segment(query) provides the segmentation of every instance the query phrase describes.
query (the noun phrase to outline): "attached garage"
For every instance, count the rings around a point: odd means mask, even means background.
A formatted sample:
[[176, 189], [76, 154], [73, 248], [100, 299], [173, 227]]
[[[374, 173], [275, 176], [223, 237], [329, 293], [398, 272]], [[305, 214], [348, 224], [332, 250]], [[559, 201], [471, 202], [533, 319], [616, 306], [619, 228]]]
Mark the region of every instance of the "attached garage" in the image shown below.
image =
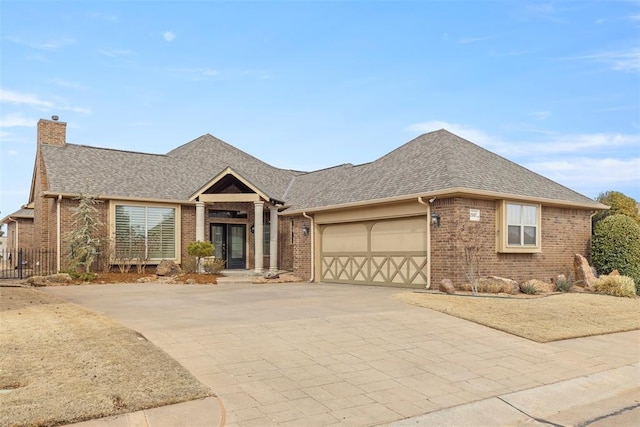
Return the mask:
[[322, 281], [339, 283], [377, 285], [387, 285], [418, 288], [423, 288], [427, 285], [428, 267], [428, 225], [427, 218], [423, 215], [419, 217], [375, 220], [320, 225], [320, 277]]

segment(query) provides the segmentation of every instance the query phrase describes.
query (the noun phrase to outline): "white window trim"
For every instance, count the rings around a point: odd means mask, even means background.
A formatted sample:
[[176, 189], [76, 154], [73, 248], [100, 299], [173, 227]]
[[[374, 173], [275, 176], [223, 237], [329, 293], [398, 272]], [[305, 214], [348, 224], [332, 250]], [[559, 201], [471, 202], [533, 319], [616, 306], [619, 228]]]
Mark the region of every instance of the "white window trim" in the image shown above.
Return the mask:
[[[148, 207], [167, 208], [171, 208], [175, 209], [175, 258], [164, 258], [181, 264], [181, 205], [177, 204], [168, 204], [145, 202], [137, 202], [121, 200], [109, 200], [109, 234], [112, 238], [111, 247], [112, 245], [112, 254], [115, 254], [116, 213], [116, 206]], [[148, 264], [154, 265], [159, 263], [162, 259], [154, 259], [149, 260]], [[118, 263], [113, 255], [112, 258], [112, 264]]]
[[[538, 253], [542, 252], [541, 230], [542, 216], [542, 206], [539, 204], [508, 200], [503, 200], [498, 202], [497, 210], [496, 235], [497, 252], [502, 253]], [[536, 218], [537, 222], [536, 227], [536, 245], [509, 245], [508, 240], [507, 204], [535, 207], [537, 212]]]

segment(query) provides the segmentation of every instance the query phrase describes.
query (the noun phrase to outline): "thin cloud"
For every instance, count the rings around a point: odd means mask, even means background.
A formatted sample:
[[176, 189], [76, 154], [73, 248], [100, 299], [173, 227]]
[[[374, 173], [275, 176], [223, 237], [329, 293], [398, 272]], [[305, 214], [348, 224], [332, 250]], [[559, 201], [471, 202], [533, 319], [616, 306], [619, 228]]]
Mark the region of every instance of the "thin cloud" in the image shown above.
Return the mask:
[[83, 91], [85, 91], [89, 89], [88, 87], [79, 83], [61, 79], [52, 79], [51, 82], [52, 83], [58, 86], [65, 88], [78, 90]]
[[175, 33], [174, 33], [171, 31], [166, 31], [163, 33], [163, 37], [165, 41], [169, 42], [173, 41], [176, 37]]
[[17, 92], [0, 88], [0, 103], [5, 103], [17, 105], [25, 105], [35, 107], [44, 110], [59, 109], [57, 110], [71, 111], [83, 114], [91, 114], [91, 109], [87, 107], [76, 107], [68, 105], [67, 102], [61, 99], [57, 103], [55, 102], [43, 100], [36, 95]]
[[34, 119], [25, 117], [25, 116], [19, 113], [10, 113], [0, 117], [0, 128], [19, 127], [34, 127], [36, 122]]
[[6, 39], [13, 43], [29, 47], [35, 49], [49, 51], [55, 51], [60, 49], [66, 46], [73, 45], [76, 41], [72, 38], [68, 37], [64, 37], [60, 38], [41, 41], [27, 40], [19, 37], [11, 36]]
[[538, 112], [534, 112], [530, 113], [531, 116], [539, 120], [544, 120], [550, 117], [552, 113], [549, 111], [536, 111]]
[[459, 44], [471, 44], [483, 41], [489, 40], [495, 37], [496, 36], [483, 36], [481, 37], [462, 37], [457, 40], [458, 45]]
[[128, 49], [123, 49], [110, 48], [106, 49], [103, 49], [99, 50], [99, 53], [106, 56], [113, 57], [125, 56], [129, 56], [133, 53], [132, 51]]
[[[640, 157], [626, 159], [577, 157], [558, 160], [541, 161], [525, 164], [526, 167], [551, 179], [573, 188], [590, 188], [597, 191], [604, 188], [636, 184], [640, 178]], [[594, 173], [594, 171], [615, 171], [615, 173]]]
[[120, 20], [118, 16], [117, 15], [99, 12], [89, 12], [88, 15], [89, 18], [101, 21], [108, 23], [118, 23]]
[[199, 81], [208, 79], [216, 77], [220, 75], [219, 71], [215, 69], [206, 67], [196, 67], [192, 68], [174, 68], [169, 70], [173, 73], [178, 73], [183, 74], [189, 76], [191, 80], [195, 81]]
[[16, 92], [0, 88], [0, 102], [15, 104], [24, 104], [38, 107], [51, 108], [53, 107], [53, 103], [49, 101], [45, 101], [40, 99], [35, 95]]
[[602, 52], [593, 54], [564, 58], [568, 60], [588, 60], [609, 65], [611, 69], [618, 71], [633, 72], [640, 72], [640, 48], [635, 48], [624, 51], [618, 51]]

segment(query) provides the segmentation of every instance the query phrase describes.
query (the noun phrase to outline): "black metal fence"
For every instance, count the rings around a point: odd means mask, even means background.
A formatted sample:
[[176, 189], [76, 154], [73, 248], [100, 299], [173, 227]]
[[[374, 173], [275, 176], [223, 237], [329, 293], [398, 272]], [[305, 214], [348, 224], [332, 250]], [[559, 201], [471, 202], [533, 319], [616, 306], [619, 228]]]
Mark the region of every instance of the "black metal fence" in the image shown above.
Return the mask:
[[49, 275], [57, 272], [57, 263], [55, 251], [40, 249], [0, 249], [0, 279], [22, 279], [36, 275]]

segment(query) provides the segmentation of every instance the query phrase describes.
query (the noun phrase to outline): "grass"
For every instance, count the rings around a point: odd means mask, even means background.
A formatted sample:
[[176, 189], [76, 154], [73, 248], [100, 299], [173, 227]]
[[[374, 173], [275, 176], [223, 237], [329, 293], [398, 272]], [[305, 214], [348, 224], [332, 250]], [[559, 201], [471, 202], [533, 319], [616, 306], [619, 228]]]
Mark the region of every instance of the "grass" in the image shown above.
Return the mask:
[[0, 426], [52, 426], [123, 413], [211, 396], [212, 392], [193, 377], [187, 370], [141, 335], [114, 322], [106, 317], [29, 288], [0, 287], [0, 391]]
[[431, 309], [480, 324], [537, 342], [543, 343], [559, 340], [640, 329], [640, 298], [622, 298], [603, 295], [580, 293], [558, 294], [535, 298], [518, 298], [487, 296], [448, 295], [432, 293], [407, 293], [395, 294], [396, 299], [411, 304]]

